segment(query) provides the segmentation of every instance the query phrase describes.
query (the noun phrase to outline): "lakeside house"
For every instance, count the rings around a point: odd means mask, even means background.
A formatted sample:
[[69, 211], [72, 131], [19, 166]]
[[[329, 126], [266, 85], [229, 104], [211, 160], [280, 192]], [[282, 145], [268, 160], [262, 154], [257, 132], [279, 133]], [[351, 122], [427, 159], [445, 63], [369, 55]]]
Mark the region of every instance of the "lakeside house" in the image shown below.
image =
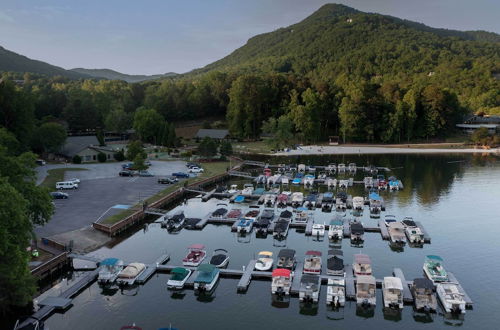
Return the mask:
[[98, 161], [96, 156], [100, 153], [104, 153], [107, 160], [112, 160], [115, 152], [115, 150], [109, 147], [99, 145], [99, 141], [95, 135], [89, 136], [68, 136], [64, 145], [58, 153], [71, 161], [75, 155], [81, 156], [82, 162], [94, 162]]
[[229, 138], [229, 131], [225, 129], [199, 129], [196, 135], [196, 138], [202, 139], [206, 137], [209, 137], [216, 140], [224, 140]]
[[456, 127], [467, 133], [472, 134], [476, 130], [482, 127], [487, 128], [490, 134], [495, 134], [500, 132], [500, 116], [496, 116], [492, 115], [493, 116], [486, 115], [482, 116], [474, 115], [465, 120], [463, 124], [456, 124]]

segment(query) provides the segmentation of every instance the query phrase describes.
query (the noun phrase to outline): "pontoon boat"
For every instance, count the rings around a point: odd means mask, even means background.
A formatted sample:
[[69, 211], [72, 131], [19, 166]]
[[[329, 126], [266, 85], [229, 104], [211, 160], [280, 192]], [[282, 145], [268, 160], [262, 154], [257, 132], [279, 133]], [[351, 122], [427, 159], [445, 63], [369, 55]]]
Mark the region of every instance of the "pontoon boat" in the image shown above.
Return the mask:
[[432, 281], [428, 279], [424, 278], [415, 278], [410, 290], [413, 296], [415, 303], [415, 308], [417, 311], [428, 312], [433, 312], [437, 311], [437, 302], [435, 292], [434, 294], [435, 287]]
[[437, 289], [436, 287], [437, 294], [441, 302], [446, 313], [465, 314], [466, 303], [463, 295], [460, 291], [458, 285], [454, 283], [447, 282], [437, 284]]
[[340, 219], [334, 219], [332, 220], [331, 220], [329, 225], [328, 236], [330, 240], [341, 240], [343, 236], [343, 221]]
[[311, 235], [314, 237], [323, 237], [325, 234], [325, 224], [322, 224], [316, 223], [312, 225], [312, 230]]
[[403, 309], [403, 285], [401, 281], [398, 277], [384, 277], [382, 284], [382, 288], [384, 304], [384, 308], [388, 308]]
[[272, 273], [272, 283], [271, 288], [272, 294], [285, 295], [289, 295], [292, 281], [292, 277], [290, 269], [277, 268]]
[[321, 257], [322, 255], [320, 251], [315, 251], [311, 250], [306, 252], [305, 257], [303, 272], [305, 274], [320, 274], [321, 272], [321, 268], [322, 262]]
[[135, 280], [145, 271], [146, 267], [143, 263], [132, 263], [127, 266], [118, 274], [117, 283], [120, 285], [130, 285], [134, 284]]
[[329, 277], [327, 284], [327, 299], [326, 297], [327, 304], [331, 304], [335, 307], [343, 307], [345, 304], [345, 282], [344, 278], [335, 278]]
[[367, 307], [371, 307], [376, 305], [376, 281], [374, 277], [370, 275], [358, 275], [356, 281], [356, 298], [357, 304], [363, 306]]
[[345, 272], [343, 258], [343, 253], [341, 250], [335, 249], [337, 250], [329, 250], [328, 252], [327, 265], [327, 275], [342, 276], [344, 276]]
[[188, 252], [186, 256], [182, 261], [184, 266], [191, 266], [195, 267], [201, 264], [201, 262], [205, 259], [206, 255], [206, 251], [204, 250], [205, 246], [202, 244], [192, 244], [187, 248]]
[[371, 260], [369, 256], [364, 254], [355, 254], [354, 256], [353, 269], [354, 273], [356, 276], [367, 275], [372, 275], [372, 264]]
[[278, 255], [277, 266], [278, 268], [282, 268], [293, 269], [295, 266], [296, 261], [295, 258], [295, 250], [291, 249], [284, 249], [280, 250]]
[[321, 285], [321, 278], [317, 275], [304, 274], [301, 279], [300, 283], [299, 294], [299, 299], [301, 302], [306, 301], [310, 301], [314, 303], [317, 303], [319, 299], [319, 293]]
[[99, 268], [98, 283], [111, 283], [115, 281], [122, 269], [124, 264], [122, 260], [115, 258], [108, 258], [104, 260], [99, 264], [100, 270]]
[[391, 222], [388, 227], [388, 231], [390, 238], [391, 243], [397, 245], [403, 246], [406, 244], [406, 240], [405, 229], [402, 223], [398, 222]]

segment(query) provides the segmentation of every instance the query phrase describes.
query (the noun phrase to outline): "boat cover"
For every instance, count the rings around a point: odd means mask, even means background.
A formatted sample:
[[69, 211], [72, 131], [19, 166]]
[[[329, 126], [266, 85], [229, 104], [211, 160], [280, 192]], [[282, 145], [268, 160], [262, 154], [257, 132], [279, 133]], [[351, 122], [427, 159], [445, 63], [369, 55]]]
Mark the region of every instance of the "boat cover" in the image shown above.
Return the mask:
[[376, 281], [374, 277], [370, 275], [358, 275], [356, 276], [357, 284], [363, 284], [376, 285]]
[[401, 281], [399, 278], [395, 277], [384, 277], [384, 284], [387, 289], [397, 289], [401, 291], [403, 290], [403, 286]]
[[265, 209], [262, 213], [261, 218], [263, 218], [272, 219], [274, 216], [274, 211], [272, 210]]
[[434, 255], [427, 255], [426, 258], [436, 262], [443, 262], [443, 259], [441, 257]]
[[417, 278], [415, 279], [414, 279], [413, 283], [416, 288], [418, 288], [430, 290], [434, 290], [434, 286], [433, 282], [429, 279], [425, 278]]
[[228, 213], [227, 217], [230, 218], [238, 218], [242, 213], [240, 209], [233, 209]]
[[285, 277], [290, 277], [291, 271], [287, 269], [280, 268], [276, 268], [278, 269], [273, 270], [272, 275], [272, 277], [278, 277], [282, 276]]
[[172, 269], [171, 273], [172, 275], [171, 280], [176, 281], [181, 281], [189, 274], [189, 270], [185, 268], [179, 267], [175, 267], [177, 268]]
[[293, 214], [293, 213], [287, 210], [286, 210], [282, 212], [281, 211], [280, 218], [291, 218]]
[[332, 249], [328, 251], [328, 256], [343, 256], [343, 251], [341, 250], [336, 249]]
[[318, 290], [319, 277], [318, 275], [308, 274], [303, 274], [301, 280], [301, 284], [306, 285], [310, 285], [311, 287], [314, 291]]
[[200, 283], [208, 283], [212, 282], [218, 271], [218, 270], [214, 265], [208, 264], [202, 264], [197, 268], [198, 272], [198, 275], [195, 280], [195, 282]]
[[369, 194], [369, 199], [374, 200], [380, 200], [380, 195], [377, 193], [373, 192]]
[[184, 212], [182, 211], [178, 211], [176, 212], [168, 218], [168, 220], [177, 221], [179, 221], [185, 218]]
[[264, 188], [258, 188], [254, 190], [254, 194], [256, 195], [260, 195], [264, 194], [265, 190]]
[[234, 202], [241, 203], [245, 200], [245, 197], [242, 195], [238, 195], [234, 200]]
[[362, 234], [364, 233], [364, 229], [361, 223], [356, 222], [352, 222], [350, 226], [351, 228], [351, 232], [355, 234]]
[[285, 219], [279, 219], [275, 224], [274, 231], [279, 233], [280, 232], [285, 232], [289, 225], [289, 220]]
[[120, 260], [116, 258], [108, 258], [104, 260], [99, 264], [102, 266], [113, 266], [117, 264]]
[[210, 264], [217, 266], [223, 263], [227, 258], [227, 254], [217, 254], [211, 257]]
[[119, 277], [124, 278], [133, 278], [137, 276], [145, 267], [145, 265], [141, 263], [131, 263], [124, 269], [120, 272]]
[[199, 250], [201, 250], [206, 247], [202, 244], [193, 244], [189, 246], [188, 249]]
[[338, 192], [336, 196], [338, 198], [343, 199], [341, 200], [345, 200], [347, 199], [347, 195], [346, 193], [341, 191], [342, 192]]
[[194, 227], [195, 225], [201, 221], [201, 219], [199, 218], [186, 218], [185, 221], [185, 226], [188, 228]]
[[328, 198], [333, 198], [333, 193], [331, 192], [325, 192], [323, 195], [323, 199]]
[[320, 251], [310, 250], [306, 252], [305, 255], [318, 256], [322, 256], [322, 253]]
[[265, 218], [261, 216], [254, 225], [258, 228], [262, 227], [266, 227], [269, 226], [271, 221], [267, 218]]
[[338, 256], [332, 256], [334, 257], [329, 257], [327, 261], [327, 268], [331, 270], [333, 270], [340, 271], [344, 269], [344, 266], [343, 259], [336, 257]]
[[227, 209], [223, 208], [219, 208], [215, 210], [212, 214], [212, 216], [221, 216], [225, 215], [228, 211]]
[[408, 227], [416, 227], [416, 225], [414, 221], [412, 220], [403, 220], [402, 223]]
[[338, 219], [335, 219], [330, 221], [330, 226], [343, 226], [343, 221]]
[[272, 257], [273, 253], [269, 251], [262, 251], [257, 255], [262, 256], [260, 255], [265, 256]]
[[291, 249], [283, 249], [279, 251], [278, 258], [293, 258], [295, 255], [295, 250]]
[[306, 201], [307, 201], [311, 202], [316, 201], [317, 197], [317, 195], [315, 194], [310, 194], [306, 197]]
[[354, 257], [354, 263], [359, 264], [371, 264], [371, 260], [369, 256], [364, 254], [355, 254]]

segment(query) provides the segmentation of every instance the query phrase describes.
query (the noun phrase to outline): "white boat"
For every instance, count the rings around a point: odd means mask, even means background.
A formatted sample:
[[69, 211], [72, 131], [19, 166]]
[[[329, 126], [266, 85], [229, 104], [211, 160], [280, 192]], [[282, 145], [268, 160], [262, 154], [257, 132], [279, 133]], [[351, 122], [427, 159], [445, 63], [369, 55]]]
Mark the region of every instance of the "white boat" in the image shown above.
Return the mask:
[[273, 268], [273, 253], [269, 251], [260, 251], [257, 257], [257, 261], [255, 265], [255, 269], [261, 271], [267, 271]]
[[328, 251], [327, 263], [326, 265], [327, 271], [327, 275], [340, 276], [344, 277], [345, 273], [345, 269], [343, 259], [343, 254], [342, 250], [334, 249]]
[[111, 283], [115, 281], [122, 269], [124, 264], [122, 260], [115, 258], [108, 258], [103, 260], [99, 265], [98, 283]]
[[340, 211], [348, 209], [347, 208], [347, 202], [348, 196], [346, 192], [344, 191], [339, 191], [336, 195], [335, 202], [336, 210]]
[[349, 180], [345, 179], [341, 179], [338, 184], [339, 188], [346, 189], [348, 188], [349, 184]]
[[336, 188], [337, 184], [337, 179], [333, 178], [327, 178], [325, 182], [328, 188], [328, 189], [335, 188]]
[[166, 215], [162, 221], [161, 222], [161, 227], [165, 227], [170, 231], [177, 231], [181, 229], [185, 221], [185, 216], [183, 210], [179, 210], [170, 215]]
[[402, 246], [406, 244], [406, 240], [405, 229], [402, 223], [398, 222], [391, 222], [388, 227], [388, 231], [390, 238], [391, 243], [396, 245], [400, 245]]
[[240, 190], [238, 190], [238, 186], [236, 184], [232, 184], [234, 185], [231, 185], [229, 190], [228, 191], [229, 194], [235, 194], [240, 192]]
[[315, 173], [316, 169], [316, 167], [312, 165], [310, 165], [307, 167], [307, 171], [311, 173]]
[[306, 165], [304, 164], [299, 164], [297, 168], [297, 171], [300, 173], [304, 173], [306, 170]]
[[349, 163], [348, 167], [348, 171], [352, 174], [355, 174], [357, 170], [357, 167], [355, 163]]
[[427, 277], [435, 283], [438, 282], [448, 282], [448, 275], [446, 271], [443, 266], [443, 260], [441, 257], [434, 255], [428, 255], [424, 261], [423, 270]]
[[282, 240], [286, 238], [287, 236], [291, 220], [292, 219], [286, 218], [279, 218], [276, 222], [274, 226], [273, 232], [273, 236], [275, 239]]
[[364, 242], [364, 229], [363, 225], [359, 222], [358, 221], [354, 221], [350, 223], [350, 229], [351, 233], [350, 237], [351, 243], [358, 244]]
[[339, 219], [334, 219], [332, 220], [331, 220], [329, 225], [328, 236], [330, 240], [341, 240], [343, 237], [343, 221]]
[[223, 268], [227, 266], [229, 262], [229, 254], [227, 250], [223, 249], [215, 249], [213, 253], [211, 258], [209, 262], [212, 266], [213, 265], [218, 268]]
[[364, 207], [364, 198], [359, 196], [355, 196], [353, 199], [353, 209], [356, 210], [362, 210]]
[[372, 177], [365, 177], [363, 181], [364, 183], [365, 189], [370, 189], [374, 187], [374, 181]]
[[415, 304], [415, 309], [420, 312], [437, 312], [437, 303], [435, 291], [435, 287], [432, 281], [428, 279], [424, 278], [415, 278], [410, 290], [414, 298]]
[[389, 227], [390, 224], [393, 223], [397, 222], [396, 216], [392, 215], [388, 215], [390, 214], [384, 216], [384, 222], [387, 227]]
[[205, 246], [202, 244], [193, 244], [189, 246], [188, 245], [187, 251], [188, 250], [186, 257], [184, 257], [182, 261], [184, 266], [188, 266], [195, 267], [201, 264], [201, 262], [205, 259], [206, 255], [206, 251], [204, 250]]
[[274, 205], [276, 201], [277, 196], [274, 194], [267, 194], [265, 195], [264, 196], [264, 205], [268, 207], [274, 206]]
[[335, 174], [337, 170], [337, 168], [336, 164], [332, 163], [333, 164], [329, 164], [326, 168], [327, 171], [332, 174]]
[[282, 191], [282, 195], [283, 194], [287, 196], [291, 196], [292, 194], [292, 192], [290, 191]]
[[308, 174], [304, 176], [303, 181], [304, 186], [314, 186], [315, 176], [311, 174]]
[[292, 274], [289, 269], [277, 268], [272, 273], [272, 281], [271, 290], [272, 294], [289, 295], [292, 281]]
[[327, 284], [327, 299], [326, 297], [327, 304], [331, 304], [335, 307], [343, 307], [345, 304], [345, 282], [344, 278], [335, 278], [329, 277]]
[[246, 218], [242, 218], [238, 221], [237, 226], [237, 233], [241, 233], [243, 234], [252, 232], [254, 221], [253, 219]]
[[458, 285], [454, 283], [447, 282], [437, 284], [436, 291], [440, 301], [443, 306], [444, 310], [448, 313], [465, 314], [466, 304], [464, 296], [460, 291]]
[[341, 163], [339, 164], [338, 165], [338, 173], [344, 173], [346, 172], [346, 168], [345, 164]]
[[281, 177], [281, 184], [286, 185], [288, 185], [290, 180], [290, 178], [288, 176], [284, 175], [282, 176]]
[[306, 301], [310, 301], [314, 303], [317, 303], [319, 299], [319, 293], [321, 285], [321, 278], [317, 275], [304, 274], [301, 278], [299, 292], [299, 299], [301, 302]]
[[359, 275], [356, 279], [356, 301], [358, 305], [369, 307], [376, 305], [376, 281], [374, 277], [370, 275]]
[[318, 251], [311, 250], [306, 252], [305, 257], [303, 271], [304, 274], [319, 274], [321, 273], [322, 263], [322, 258], [321, 260], [322, 252]]
[[364, 254], [355, 254], [354, 256], [353, 269], [355, 276], [372, 275], [372, 264], [371, 260], [369, 256]]
[[167, 287], [170, 289], [181, 289], [183, 288], [185, 283], [192, 273], [193, 272], [189, 269], [181, 267], [177, 267], [173, 269], [172, 269], [170, 278], [167, 282]]
[[402, 309], [403, 307], [403, 285], [401, 281], [398, 277], [384, 277], [382, 284], [383, 299], [385, 308], [389, 308]]
[[315, 237], [323, 237], [325, 234], [325, 224], [321, 224], [315, 223], [317, 224], [313, 224], [312, 229], [312, 236]]
[[304, 200], [304, 196], [302, 192], [294, 192], [291, 196], [291, 200], [292, 206], [296, 207], [301, 206]]
[[408, 242], [414, 244], [423, 244], [424, 242], [424, 235], [422, 231], [416, 224], [413, 220], [412, 218], [406, 217], [405, 217], [402, 222], [405, 228], [405, 233], [408, 239]]
[[303, 224], [307, 223], [308, 219], [309, 221], [309, 217], [308, 214], [304, 211], [300, 211], [302, 212], [297, 212], [294, 218], [294, 222], [296, 223]]
[[197, 276], [194, 281], [194, 290], [203, 291], [207, 291], [207, 292], [211, 291], [217, 282], [219, 277], [219, 269], [213, 265], [209, 264], [201, 264], [197, 269]]
[[253, 194], [254, 190], [254, 189], [253, 185], [249, 184], [245, 184], [244, 188], [241, 193], [241, 195], [246, 196], [251, 196]]
[[145, 271], [146, 267], [143, 263], [132, 263], [127, 266], [118, 274], [117, 283], [121, 285], [130, 285], [134, 284], [135, 280]]

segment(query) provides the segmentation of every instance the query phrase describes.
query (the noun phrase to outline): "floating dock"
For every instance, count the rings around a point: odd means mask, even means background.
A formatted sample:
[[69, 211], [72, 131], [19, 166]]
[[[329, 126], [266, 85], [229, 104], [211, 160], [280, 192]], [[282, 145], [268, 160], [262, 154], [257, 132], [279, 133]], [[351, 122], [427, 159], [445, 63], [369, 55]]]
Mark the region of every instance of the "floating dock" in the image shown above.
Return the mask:
[[431, 243], [431, 239], [429, 235], [423, 226], [420, 221], [414, 221], [417, 226], [422, 232], [424, 236], [424, 243]]
[[243, 273], [237, 286], [238, 291], [246, 291], [251, 281], [252, 275], [252, 273], [255, 267], [255, 265], [257, 261], [255, 260], [250, 260]]
[[352, 265], [348, 264], [350, 265], [345, 265], [345, 271], [346, 299], [349, 300], [355, 300], [356, 291], [355, 290], [354, 276], [353, 269]]
[[388, 231], [388, 229], [384, 221], [385, 220], [380, 219], [378, 222], [378, 227], [379, 229], [383, 240], [389, 240], [390, 238]]
[[138, 276], [135, 281], [135, 283], [142, 284], [143, 284], [148, 281], [151, 277], [156, 271], [157, 267], [157, 265], [161, 265], [165, 263], [170, 260], [170, 255], [168, 254], [164, 254], [157, 259], [153, 265], [146, 265], [146, 267], [145, 271]]
[[413, 304], [414, 300], [413, 296], [410, 291], [408, 283], [406, 280], [402, 270], [399, 268], [394, 268], [393, 271], [393, 275], [401, 280], [401, 281], [403, 285], [403, 302], [409, 304]]
[[303, 262], [297, 262], [293, 275], [292, 282], [290, 290], [290, 294], [297, 295], [299, 294], [300, 288], [301, 279], [303, 274]]

